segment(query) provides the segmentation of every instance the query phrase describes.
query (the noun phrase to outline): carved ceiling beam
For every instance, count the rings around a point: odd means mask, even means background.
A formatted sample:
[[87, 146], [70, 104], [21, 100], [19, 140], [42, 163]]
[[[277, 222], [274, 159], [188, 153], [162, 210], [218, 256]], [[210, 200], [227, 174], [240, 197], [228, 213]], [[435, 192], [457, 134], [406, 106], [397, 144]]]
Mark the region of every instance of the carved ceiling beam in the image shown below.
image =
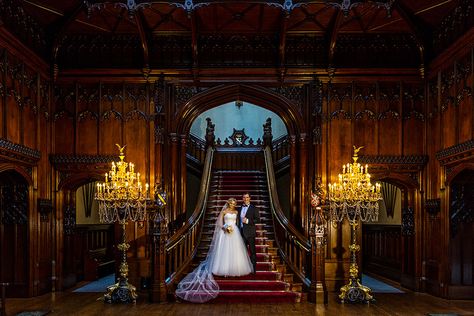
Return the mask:
[[332, 25], [328, 30], [327, 34], [327, 38], [329, 38], [328, 53], [328, 69], [330, 69], [334, 68], [333, 60], [334, 58], [335, 51], [337, 39], [340, 27], [342, 24], [343, 19], [344, 21], [345, 16], [342, 10], [337, 10], [332, 20]]
[[290, 16], [287, 12], [282, 12], [281, 15], [280, 31], [279, 38], [279, 75], [282, 82], [284, 77], [285, 71], [285, 59], [286, 45], [287, 33], [289, 17]]
[[140, 39], [143, 52], [143, 68], [142, 70], [145, 77], [145, 78], [149, 76], [150, 71], [149, 54], [148, 35], [144, 25], [144, 19], [142, 13], [143, 12], [137, 12], [135, 15], [135, 19]]
[[85, 2], [80, 1], [78, 5], [69, 12], [64, 14], [63, 17], [58, 20], [54, 25], [56, 25], [55, 30], [51, 30], [51, 33], [55, 34], [53, 41], [51, 52], [51, 62], [53, 69], [53, 78], [54, 82], [57, 78], [58, 72], [57, 58], [60, 46], [66, 32], [68, 28], [75, 20], [78, 14], [83, 10], [85, 6]]
[[420, 67], [419, 69], [421, 77], [424, 78], [425, 76], [425, 62], [426, 46], [425, 41], [426, 43], [425, 37], [426, 38], [425, 34], [422, 30], [427, 28], [426, 26], [422, 25], [418, 18], [413, 14], [411, 14], [407, 8], [401, 3], [398, 0], [394, 5], [395, 10], [399, 13], [403, 20], [406, 22], [415, 38], [415, 41], [419, 51], [420, 59]]

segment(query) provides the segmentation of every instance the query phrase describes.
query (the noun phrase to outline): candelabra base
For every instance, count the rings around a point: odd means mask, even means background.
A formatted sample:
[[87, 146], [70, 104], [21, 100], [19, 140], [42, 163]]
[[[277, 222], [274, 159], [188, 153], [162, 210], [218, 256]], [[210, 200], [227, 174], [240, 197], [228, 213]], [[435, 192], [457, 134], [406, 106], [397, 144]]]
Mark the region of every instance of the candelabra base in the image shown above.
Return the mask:
[[136, 303], [136, 299], [138, 295], [136, 293], [136, 287], [128, 283], [127, 279], [123, 279], [121, 278], [118, 283], [112, 285], [107, 288], [107, 292], [104, 296], [104, 302], [109, 304], [116, 303]]
[[347, 284], [340, 288], [341, 292], [339, 298], [341, 301], [341, 303], [372, 303], [376, 301], [371, 294], [371, 289], [365, 286], [360, 283], [359, 279], [355, 278], [351, 278], [348, 285]]

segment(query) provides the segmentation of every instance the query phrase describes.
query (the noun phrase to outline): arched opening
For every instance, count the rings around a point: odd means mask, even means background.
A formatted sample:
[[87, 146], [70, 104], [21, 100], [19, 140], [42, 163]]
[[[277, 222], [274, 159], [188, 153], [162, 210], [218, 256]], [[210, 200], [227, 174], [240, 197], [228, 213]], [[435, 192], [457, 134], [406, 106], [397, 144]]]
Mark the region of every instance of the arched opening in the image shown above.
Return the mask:
[[[99, 222], [97, 210], [97, 204], [94, 199], [95, 187], [95, 182], [100, 179], [100, 175], [96, 174], [77, 174], [72, 177], [65, 180], [61, 185], [61, 203], [63, 215], [63, 237], [62, 239], [64, 251], [62, 257], [62, 288], [68, 288], [74, 286], [78, 282], [84, 280], [93, 280], [111, 273], [114, 271], [114, 265], [108, 265], [103, 272], [99, 266], [107, 257], [107, 262], [114, 258], [113, 252], [114, 238], [114, 229], [113, 225], [104, 225]], [[96, 255], [101, 257], [94, 258]]]
[[[307, 133], [304, 119], [300, 109], [283, 96], [268, 89], [256, 86], [242, 85], [223, 85], [203, 91], [191, 98], [181, 109], [177, 116], [181, 119], [175, 125], [176, 135], [188, 135], [194, 131], [193, 123], [199, 125], [201, 134], [206, 117], [202, 117], [202, 122], [199, 118], [205, 111], [216, 109], [220, 106], [228, 104], [236, 108], [241, 105], [240, 111], [244, 111], [252, 106], [259, 108], [261, 112], [272, 113], [272, 132], [282, 130], [281, 136], [286, 134], [283, 140], [274, 151], [275, 172], [279, 183], [278, 188], [284, 188], [280, 200], [283, 209], [292, 220], [299, 226], [303, 216], [307, 220], [306, 215], [296, 215], [299, 203], [304, 204], [306, 200], [304, 197], [307, 192], [307, 182], [302, 182], [300, 178], [307, 181], [306, 176], [300, 175], [306, 173], [307, 164], [300, 160], [300, 152], [306, 145], [298, 146], [307, 141]], [[268, 117], [264, 115], [250, 119], [256, 119], [254, 127], [257, 139], [253, 139], [255, 144], [258, 138], [262, 137], [263, 131], [263, 124]], [[190, 181], [195, 187], [198, 182], [183, 176], [182, 170], [186, 167], [181, 167], [181, 181], [186, 182], [187, 195], [190, 191]], [[214, 157], [218, 166], [227, 165], [232, 169], [232, 164], [237, 160], [228, 155], [230, 162], [226, 161], [221, 164], [218, 157]], [[192, 207], [192, 197], [186, 197], [186, 213], [190, 214]], [[230, 135], [226, 131], [223, 135], [228, 139]], [[217, 130], [220, 122], [214, 122]], [[188, 155], [191, 146], [187, 145]], [[261, 161], [262, 167], [264, 162], [262, 154]], [[253, 168], [255, 163], [247, 164]], [[221, 143], [225, 144], [225, 139], [221, 139]], [[279, 138], [273, 137], [274, 143]], [[300, 208], [305, 209], [301, 204]], [[168, 189], [173, 190], [173, 186]], [[230, 139], [229, 144], [233, 143]]]
[[270, 117], [273, 137], [275, 139], [288, 135], [287, 129], [283, 121], [277, 114], [272, 111], [251, 103], [242, 101], [235, 101], [226, 103], [205, 111], [193, 120], [191, 127], [191, 134], [204, 139], [207, 125], [206, 119], [210, 118], [215, 125], [214, 135], [223, 142], [227, 139], [231, 138], [234, 130], [240, 131], [244, 131], [247, 137], [246, 144], [252, 139], [256, 143], [258, 139], [263, 140], [263, 125]]
[[450, 257], [450, 276], [449, 297], [459, 299], [469, 299], [473, 297], [474, 293], [474, 275], [473, 271], [474, 263], [474, 169], [464, 169], [453, 178], [450, 184], [449, 219], [450, 243], [449, 241]]
[[[249, 159], [253, 149], [260, 153], [264, 135], [264, 125], [270, 122], [271, 126], [271, 133], [274, 141], [279, 142], [285, 141], [288, 137], [288, 130], [283, 120], [277, 113], [258, 105], [244, 101], [235, 100], [235, 101], [225, 103], [204, 111], [193, 120], [191, 125], [190, 132], [191, 135], [205, 141], [206, 131], [209, 119], [214, 126], [214, 132], [216, 144], [218, 150], [215, 167], [219, 169], [244, 170], [248, 170], [253, 168], [257, 170], [263, 170], [265, 166], [255, 163], [264, 160], [258, 159], [245, 162], [235, 156], [243, 154], [240, 151], [244, 152], [243, 156]], [[187, 216], [191, 214], [193, 206], [197, 200], [198, 191], [200, 180], [200, 175], [192, 172], [192, 168], [188, 168], [187, 177], [187, 200], [186, 205], [188, 205]], [[278, 178], [282, 184], [278, 186], [279, 190], [279, 198], [284, 210], [289, 212], [289, 186], [284, 184], [289, 182], [289, 176], [288, 172], [283, 172]], [[228, 148], [228, 152], [221, 154], [219, 148], [223, 150]], [[223, 154], [229, 156], [229, 158], [222, 158]]]
[[378, 222], [366, 223], [363, 226], [363, 231], [362, 264], [364, 273], [392, 281], [394, 284], [413, 289], [415, 286], [415, 247], [415, 242], [414, 238], [415, 234], [415, 195], [416, 187], [399, 179], [386, 178], [380, 180], [382, 187], [381, 191], [384, 200], [380, 202], [379, 217]]
[[28, 297], [29, 279], [28, 269], [29, 265], [29, 251], [28, 247], [29, 243], [28, 234], [29, 206], [29, 184], [21, 174], [14, 170], [6, 170], [0, 173], [0, 281], [9, 283], [7, 295], [13, 297]]

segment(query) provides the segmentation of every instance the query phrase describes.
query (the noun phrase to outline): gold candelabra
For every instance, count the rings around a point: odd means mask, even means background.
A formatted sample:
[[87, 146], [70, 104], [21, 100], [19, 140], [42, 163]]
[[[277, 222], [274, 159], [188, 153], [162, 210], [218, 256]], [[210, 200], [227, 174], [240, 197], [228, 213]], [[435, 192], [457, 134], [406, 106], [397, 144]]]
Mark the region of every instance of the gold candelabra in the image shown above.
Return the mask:
[[343, 172], [338, 177], [338, 182], [329, 185], [329, 211], [330, 219], [334, 222], [341, 222], [346, 216], [351, 227], [351, 243], [349, 247], [351, 254], [351, 260], [349, 274], [349, 283], [342, 287], [339, 297], [342, 302], [363, 302], [368, 303], [375, 300], [371, 294], [371, 289], [361, 284], [359, 278], [359, 271], [357, 263], [357, 252], [361, 249], [357, 242], [357, 229], [359, 221], [366, 222], [378, 220], [379, 201], [382, 200], [379, 182], [374, 185], [370, 182], [371, 177], [368, 171], [368, 165], [364, 166], [357, 162], [358, 158], [358, 153], [362, 147], [356, 148], [354, 145], [354, 152], [352, 164], [343, 165]]
[[135, 303], [137, 296], [135, 287], [128, 283], [128, 268], [126, 252], [130, 246], [127, 242], [126, 237], [126, 225], [128, 221], [139, 222], [145, 221], [147, 204], [150, 200], [149, 195], [149, 186], [147, 182], [143, 188], [140, 178], [140, 173], [135, 173], [134, 164], [125, 162], [124, 148], [116, 144], [120, 152], [120, 161], [116, 163], [112, 162], [111, 171], [105, 174], [105, 182], [97, 183], [97, 191], [95, 197], [99, 205], [99, 218], [101, 223], [113, 223], [117, 222], [122, 225], [122, 241], [117, 247], [122, 253], [122, 259], [119, 270], [120, 274], [118, 282], [108, 287], [107, 292], [104, 296], [104, 301], [108, 303]]

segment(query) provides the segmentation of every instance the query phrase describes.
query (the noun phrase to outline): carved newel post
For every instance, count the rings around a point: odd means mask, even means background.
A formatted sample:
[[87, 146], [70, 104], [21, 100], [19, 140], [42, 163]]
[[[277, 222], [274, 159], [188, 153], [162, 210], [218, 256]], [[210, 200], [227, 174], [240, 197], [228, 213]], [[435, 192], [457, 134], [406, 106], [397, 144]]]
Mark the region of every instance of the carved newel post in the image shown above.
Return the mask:
[[166, 250], [165, 248], [168, 237], [168, 218], [166, 214], [167, 197], [165, 192], [161, 190], [160, 185], [158, 185], [155, 191], [155, 207], [153, 211], [149, 212], [150, 217], [149, 218], [152, 229], [153, 243], [152, 264], [153, 270], [152, 272], [153, 284], [151, 288], [150, 299], [153, 302], [167, 302], [167, 292], [165, 280], [166, 274]]
[[325, 279], [325, 247], [327, 239], [326, 231], [327, 227], [327, 221], [322, 207], [323, 201], [323, 192], [320, 185], [317, 186], [316, 192], [311, 194], [311, 205], [314, 211], [311, 221], [310, 229], [311, 253], [311, 260], [312, 264], [311, 269], [311, 283], [308, 297], [308, 301], [319, 304], [328, 304], [328, 294]]
[[263, 132], [264, 130], [263, 139], [263, 146], [271, 146], [273, 137], [272, 135], [271, 118], [267, 118], [265, 124], [263, 124]]
[[212, 123], [211, 118], [207, 117], [209, 118], [206, 118], [207, 123], [205, 139], [206, 141], [206, 147], [214, 147], [215, 143], [215, 136], [214, 132], [215, 128], [215, 124]]

